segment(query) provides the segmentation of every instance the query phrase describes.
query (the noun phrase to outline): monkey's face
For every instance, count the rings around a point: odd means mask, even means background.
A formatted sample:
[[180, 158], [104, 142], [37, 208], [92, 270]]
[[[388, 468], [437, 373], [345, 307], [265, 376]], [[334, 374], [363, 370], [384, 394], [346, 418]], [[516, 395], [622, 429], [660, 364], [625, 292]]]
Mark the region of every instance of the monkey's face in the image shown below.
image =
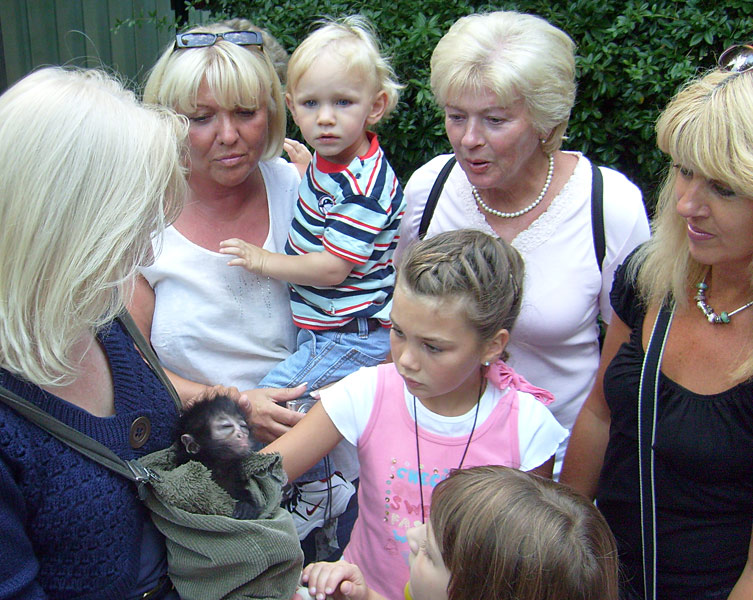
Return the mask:
[[239, 457], [247, 457], [252, 451], [250, 440], [250, 434], [248, 425], [245, 420], [240, 416], [231, 415], [226, 413], [220, 413], [209, 420], [209, 434], [215, 446], [224, 448], [227, 453]]

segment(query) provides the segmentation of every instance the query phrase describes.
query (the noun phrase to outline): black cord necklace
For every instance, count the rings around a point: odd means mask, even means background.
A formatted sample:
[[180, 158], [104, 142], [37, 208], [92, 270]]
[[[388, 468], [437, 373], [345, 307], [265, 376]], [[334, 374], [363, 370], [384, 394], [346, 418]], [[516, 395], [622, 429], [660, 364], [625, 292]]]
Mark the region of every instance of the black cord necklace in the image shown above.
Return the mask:
[[[418, 428], [417, 401], [416, 396], [413, 394], [414, 425], [415, 427], [416, 452], [420, 500], [422, 523], [425, 523], [425, 514], [422, 480], [422, 471], [420, 455]], [[472, 428], [467, 441], [458, 467], [459, 470], [462, 466], [466, 457], [472, 437], [476, 427], [480, 404], [481, 397], [483, 393], [485, 378], [483, 372], [481, 375], [477, 400]]]

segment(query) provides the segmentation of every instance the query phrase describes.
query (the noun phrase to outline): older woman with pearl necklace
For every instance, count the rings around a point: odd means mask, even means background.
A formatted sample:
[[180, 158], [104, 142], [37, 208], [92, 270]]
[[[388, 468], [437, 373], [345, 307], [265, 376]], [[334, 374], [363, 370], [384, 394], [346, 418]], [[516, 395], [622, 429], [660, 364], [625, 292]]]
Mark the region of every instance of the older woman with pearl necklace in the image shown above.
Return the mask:
[[[445, 127], [457, 161], [443, 185], [437, 181], [450, 156], [438, 156], [416, 171], [406, 186], [407, 209], [403, 222], [399, 251], [416, 239], [432, 187], [442, 186], [427, 232], [428, 237], [443, 231], [471, 227], [503, 238], [521, 252], [526, 264], [523, 307], [509, 344], [510, 364], [534, 384], [554, 392], [556, 400], [551, 409], [562, 425], [570, 429], [593, 383], [599, 361], [597, 316], [610, 321], [609, 293], [615, 269], [636, 245], [648, 238], [649, 228], [639, 189], [618, 172], [603, 167], [597, 174], [603, 179], [603, 229], [606, 244], [604, 258], [600, 262], [595, 251], [591, 212], [593, 165], [582, 154], [560, 150], [575, 96], [574, 44], [566, 34], [539, 17], [504, 11], [464, 16], [453, 25], [434, 50], [431, 61], [431, 88], [445, 116]], [[564, 442], [557, 456], [564, 455]]]

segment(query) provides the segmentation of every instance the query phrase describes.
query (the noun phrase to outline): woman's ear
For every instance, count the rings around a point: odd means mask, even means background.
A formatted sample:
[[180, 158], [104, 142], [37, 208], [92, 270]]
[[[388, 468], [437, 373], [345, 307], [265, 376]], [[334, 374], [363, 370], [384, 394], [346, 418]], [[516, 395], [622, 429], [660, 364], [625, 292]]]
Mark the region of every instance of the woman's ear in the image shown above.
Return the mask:
[[366, 122], [369, 125], [373, 125], [379, 122], [383, 117], [387, 107], [388, 98], [387, 94], [383, 89], [376, 94], [374, 99], [370, 113], [367, 117]]
[[482, 363], [487, 364], [487, 363], [492, 364], [500, 359], [509, 341], [510, 334], [508, 330], [503, 328], [498, 331], [491, 340], [486, 343], [482, 355]]

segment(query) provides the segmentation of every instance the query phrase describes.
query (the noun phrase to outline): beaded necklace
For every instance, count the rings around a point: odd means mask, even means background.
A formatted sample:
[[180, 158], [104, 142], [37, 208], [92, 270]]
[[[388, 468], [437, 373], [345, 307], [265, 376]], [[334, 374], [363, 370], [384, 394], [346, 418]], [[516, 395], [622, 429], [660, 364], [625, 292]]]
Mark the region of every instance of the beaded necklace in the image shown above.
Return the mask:
[[697, 292], [694, 298], [698, 307], [704, 314], [708, 321], [713, 324], [725, 324], [729, 323], [732, 316], [740, 312], [753, 305], [753, 300], [730, 312], [723, 311], [718, 315], [706, 302], [706, 297], [705, 293], [708, 288], [704, 275], [704, 279], [696, 285]]

